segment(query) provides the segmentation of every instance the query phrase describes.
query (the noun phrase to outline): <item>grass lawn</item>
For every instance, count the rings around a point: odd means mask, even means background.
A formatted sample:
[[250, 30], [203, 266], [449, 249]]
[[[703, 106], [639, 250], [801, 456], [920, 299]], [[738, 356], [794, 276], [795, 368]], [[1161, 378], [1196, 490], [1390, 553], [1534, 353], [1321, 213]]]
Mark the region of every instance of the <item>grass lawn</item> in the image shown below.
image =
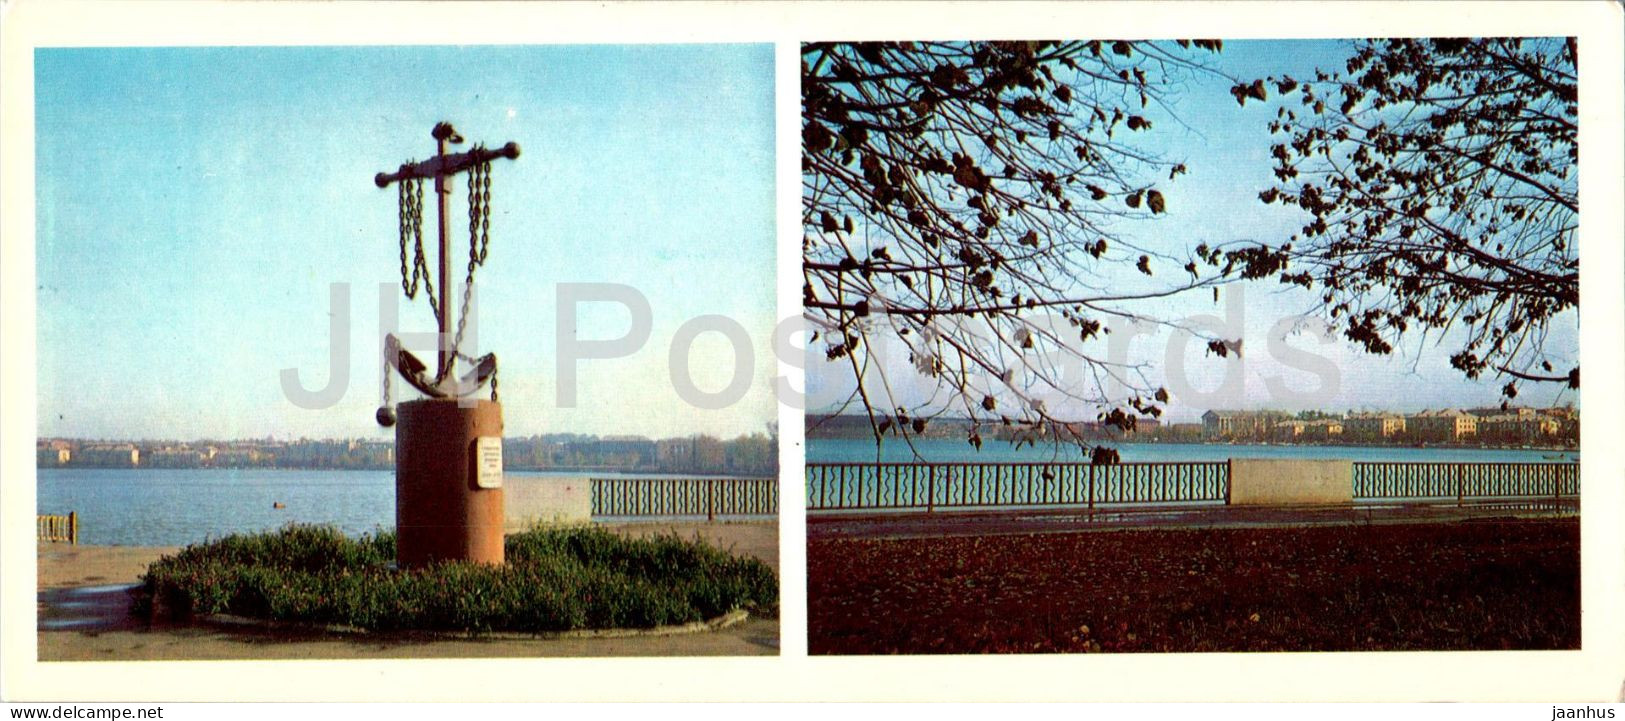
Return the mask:
[[1555, 519], [1310, 527], [1290, 529], [1171, 529], [912, 539], [816, 539], [809, 541], [809, 651], [818, 654], [1577, 649], [1580, 641], [1579, 520]]

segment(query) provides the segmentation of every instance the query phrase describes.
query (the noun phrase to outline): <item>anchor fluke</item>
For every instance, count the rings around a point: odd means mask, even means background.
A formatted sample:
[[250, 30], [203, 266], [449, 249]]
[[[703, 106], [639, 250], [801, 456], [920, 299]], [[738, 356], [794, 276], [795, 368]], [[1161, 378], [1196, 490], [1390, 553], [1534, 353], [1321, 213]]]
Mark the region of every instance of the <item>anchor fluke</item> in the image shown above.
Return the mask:
[[[391, 333], [386, 338], [386, 356], [410, 385], [431, 398], [447, 398], [458, 397], [476, 391], [492, 378], [498, 368], [495, 354], [487, 354], [473, 361], [476, 367], [458, 379], [444, 377], [435, 382], [426, 375], [428, 368], [424, 362], [402, 347], [398, 339]], [[391, 423], [384, 423], [384, 408], [380, 408], [378, 416], [379, 423], [387, 427], [393, 423], [393, 411], [391, 411]]]
[[394, 360], [397, 367], [403, 375], [408, 377], [420, 375], [427, 370], [426, 364], [402, 347], [398, 340], [392, 333], [386, 337], [386, 346], [388, 354]]
[[445, 398], [449, 395], [435, 382], [425, 376], [427, 369], [426, 364], [401, 346], [397, 338], [389, 333], [386, 337], [386, 356], [410, 385], [427, 396], [434, 398]]
[[476, 389], [483, 385], [492, 375], [496, 370], [497, 365], [495, 354], [487, 354], [476, 361], [476, 367], [471, 371], [463, 376], [461, 382], [463, 388]]

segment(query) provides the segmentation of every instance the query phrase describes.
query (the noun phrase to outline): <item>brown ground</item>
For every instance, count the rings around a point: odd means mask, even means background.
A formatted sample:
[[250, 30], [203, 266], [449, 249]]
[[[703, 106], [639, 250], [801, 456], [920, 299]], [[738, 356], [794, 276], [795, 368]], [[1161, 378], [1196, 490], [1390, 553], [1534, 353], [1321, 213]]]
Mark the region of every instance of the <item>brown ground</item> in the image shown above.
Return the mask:
[[1571, 649], [1579, 647], [1579, 522], [1574, 520], [1490, 520], [1287, 528], [1170, 529], [905, 538], [813, 537], [808, 541], [809, 649], [812, 654], [1282, 651], [1468, 649]]
[[159, 556], [179, 551], [174, 547], [95, 546], [41, 543], [38, 547], [37, 583], [41, 590], [61, 588], [135, 583], [150, 562], [157, 560]]
[[[38, 651], [40, 661], [109, 660], [166, 660], [604, 656], [777, 655], [779, 644], [779, 620], [755, 618], [719, 631], [672, 636], [606, 639], [528, 640], [428, 639], [405, 637], [273, 633], [222, 629], [208, 626], [150, 626], [128, 615], [129, 594], [122, 587], [136, 583], [148, 564], [176, 548], [38, 545], [39, 620]], [[778, 535], [776, 522], [709, 523], [608, 524], [610, 530], [637, 536], [671, 532], [685, 538], [699, 537], [736, 553], [753, 555], [778, 570]]]

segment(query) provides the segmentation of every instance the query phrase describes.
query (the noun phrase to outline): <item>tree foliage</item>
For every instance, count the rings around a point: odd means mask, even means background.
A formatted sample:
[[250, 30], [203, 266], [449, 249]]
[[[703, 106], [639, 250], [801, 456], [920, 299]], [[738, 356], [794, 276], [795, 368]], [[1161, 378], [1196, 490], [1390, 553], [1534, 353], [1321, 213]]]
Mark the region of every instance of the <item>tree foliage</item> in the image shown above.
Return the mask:
[[[1129, 369], [1100, 360], [1082, 345], [1101, 337], [1106, 317], [1139, 317], [1124, 307], [1139, 298], [1163, 295], [1204, 283], [1190, 259], [1137, 245], [1117, 230], [1122, 222], [1163, 214], [1170, 201], [1166, 186], [1186, 168], [1135, 145], [1134, 137], [1151, 129], [1154, 109], [1183, 77], [1202, 70], [1193, 57], [1220, 50], [1218, 41], [1163, 43], [1084, 41], [1076, 42], [951, 42], [817, 43], [802, 47], [804, 302], [807, 316], [817, 327], [815, 344], [830, 362], [847, 364], [877, 432], [921, 432], [930, 413], [945, 411], [1036, 431], [1063, 433], [1071, 421], [1097, 421], [1132, 429], [1136, 415], [1157, 415], [1167, 397]], [[872, 358], [878, 345], [905, 346], [916, 372], [928, 377], [941, 394], [911, 409], [892, 397], [871, 397], [866, 385], [891, 394], [885, 366]], [[1093, 403], [1093, 417], [1068, 417], [1047, 407], [1024, 379]], [[1065, 384], [1051, 360], [1058, 353], [1083, 362], [1094, 380], [1087, 391]], [[1163, 286], [1125, 285], [1120, 269], [1137, 277]], [[1133, 389], [1122, 398], [1107, 397], [1106, 384]], [[1167, 263], [1174, 271], [1149, 280]]]
[[[1271, 76], [1231, 90], [1240, 105], [1279, 94], [1277, 113], [1269, 128], [1281, 141], [1272, 146], [1277, 184], [1260, 193], [1261, 202], [1298, 206], [1308, 215], [1301, 231], [1282, 244], [1227, 251], [1222, 260], [1245, 277], [1271, 277], [1317, 291], [1325, 311], [1366, 351], [1386, 355], [1405, 333], [1440, 334], [1454, 326], [1463, 329], [1461, 347], [1452, 347], [1451, 365], [1475, 379], [1488, 370], [1518, 380], [1579, 384], [1578, 366], [1555, 368], [1544, 341], [1554, 316], [1578, 307], [1577, 94], [1575, 43], [1572, 37], [1360, 40], [1342, 71], [1319, 71], [1313, 80]], [[1502, 395], [1516, 396], [1517, 380], [1505, 384]]]

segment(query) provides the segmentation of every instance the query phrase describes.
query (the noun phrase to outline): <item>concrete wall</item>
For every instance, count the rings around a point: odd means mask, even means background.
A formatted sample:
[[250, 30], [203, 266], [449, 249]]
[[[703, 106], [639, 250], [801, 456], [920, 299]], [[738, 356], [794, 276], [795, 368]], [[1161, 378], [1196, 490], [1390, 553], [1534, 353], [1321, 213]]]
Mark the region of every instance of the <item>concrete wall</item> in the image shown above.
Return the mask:
[[588, 477], [526, 477], [507, 475], [503, 480], [506, 506], [505, 530], [511, 533], [526, 530], [535, 525], [564, 525], [589, 523], [591, 519], [591, 483]]
[[1229, 459], [1230, 486], [1228, 504], [1237, 505], [1352, 504], [1352, 460], [1240, 459]]

